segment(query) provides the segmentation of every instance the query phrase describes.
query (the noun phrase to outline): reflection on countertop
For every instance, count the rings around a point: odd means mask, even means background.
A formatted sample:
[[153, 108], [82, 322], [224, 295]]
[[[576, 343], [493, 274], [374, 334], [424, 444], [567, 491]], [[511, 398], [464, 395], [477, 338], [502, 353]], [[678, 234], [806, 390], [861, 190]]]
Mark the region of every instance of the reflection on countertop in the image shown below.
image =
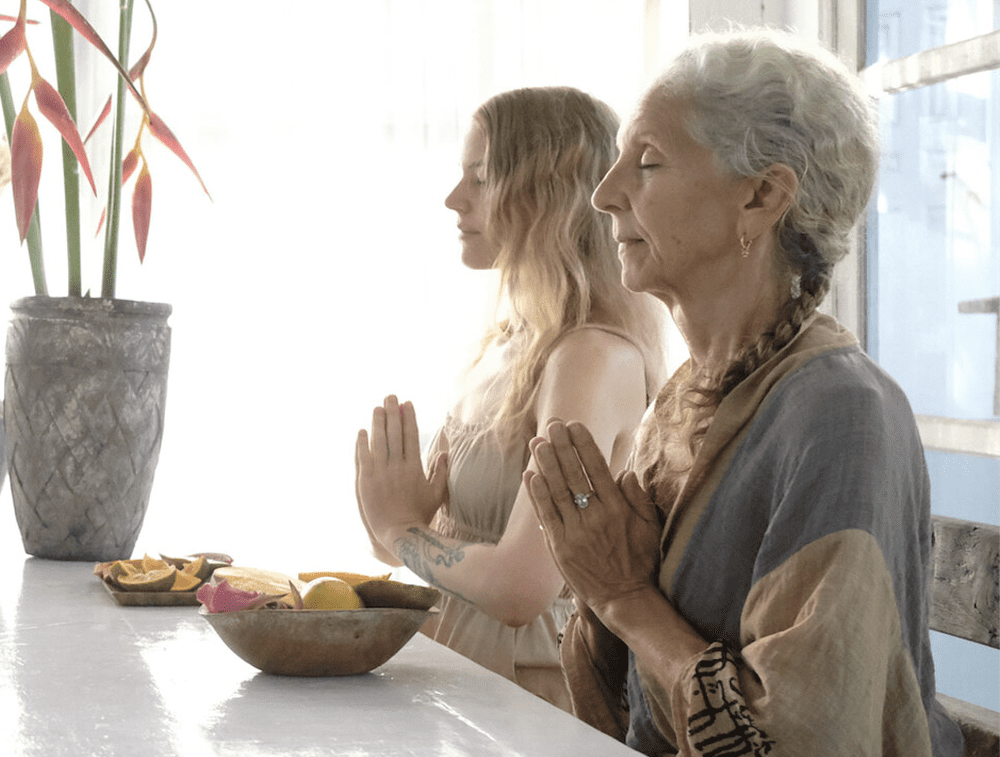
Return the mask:
[[[118, 607], [92, 573], [92, 564], [42, 560], [3, 548], [0, 569], [0, 729], [13, 757], [73, 755], [183, 756], [328, 754], [345, 755], [525, 755], [636, 754], [513, 684], [418, 634], [391, 660], [371, 673], [358, 676], [315, 678], [276, 677], [259, 672], [232, 654], [193, 607]], [[3, 546], [12, 540], [7, 532], [0, 539]]]

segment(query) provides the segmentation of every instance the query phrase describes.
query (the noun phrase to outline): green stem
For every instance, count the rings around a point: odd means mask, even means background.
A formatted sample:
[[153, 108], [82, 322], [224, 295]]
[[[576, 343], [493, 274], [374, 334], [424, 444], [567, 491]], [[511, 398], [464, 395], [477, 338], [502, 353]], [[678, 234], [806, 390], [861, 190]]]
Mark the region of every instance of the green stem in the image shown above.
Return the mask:
[[[126, 84], [125, 80], [119, 74], [116, 101], [116, 114], [112, 147], [108, 207], [102, 282], [102, 298], [111, 299], [115, 298], [115, 289], [117, 270], [117, 259], [121, 197], [122, 171]], [[119, 41], [118, 60], [124, 70], [128, 70], [129, 43], [131, 34], [133, 0], [125, 0], [120, 7]]]
[[[31, 220], [26, 238], [28, 249], [29, 259], [36, 295], [43, 296], [48, 295], [42, 252], [42, 245], [40, 227], [40, 202], [36, 207]], [[8, 143], [12, 143], [12, 132], [16, 114], [7, 73], [0, 75], [0, 103], [2, 107]]]
[[[68, 270], [68, 296], [81, 296], [81, 253], [79, 175], [78, 161], [71, 147], [63, 139], [62, 149]], [[54, 11], [50, 11], [58, 90], [74, 123], [77, 118], [74, 49], [72, 27]]]

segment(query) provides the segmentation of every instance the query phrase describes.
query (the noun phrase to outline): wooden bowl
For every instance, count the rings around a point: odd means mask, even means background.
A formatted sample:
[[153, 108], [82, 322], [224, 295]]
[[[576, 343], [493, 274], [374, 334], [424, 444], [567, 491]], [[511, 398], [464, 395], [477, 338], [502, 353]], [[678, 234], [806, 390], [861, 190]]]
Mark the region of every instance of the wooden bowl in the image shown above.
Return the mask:
[[389, 660], [411, 639], [434, 610], [390, 607], [377, 607], [354, 610], [313, 610], [263, 609], [210, 613], [203, 606], [200, 612], [230, 649], [246, 662], [266, 673], [295, 676], [339, 676], [361, 674], [372, 670]]

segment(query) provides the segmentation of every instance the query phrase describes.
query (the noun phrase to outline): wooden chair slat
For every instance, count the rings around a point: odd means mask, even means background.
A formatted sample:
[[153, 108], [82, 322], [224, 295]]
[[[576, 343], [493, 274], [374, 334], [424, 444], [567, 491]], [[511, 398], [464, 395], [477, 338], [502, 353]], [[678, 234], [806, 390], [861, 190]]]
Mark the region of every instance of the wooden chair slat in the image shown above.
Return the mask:
[[934, 515], [933, 520], [934, 544], [934, 565], [931, 592], [930, 625], [931, 629], [1000, 649], [1000, 527]]
[[1000, 752], [1000, 713], [986, 708], [938, 693], [937, 698], [954, 721], [958, 723], [965, 738], [965, 746], [964, 757], [996, 757]]
[[[933, 580], [930, 587], [930, 625], [932, 629], [995, 648], [1000, 646], [1000, 526], [986, 524], [934, 515], [932, 519], [933, 533]], [[965, 738], [964, 757], [998, 757], [1000, 753], [1000, 713], [981, 706], [938, 693], [937, 698], [951, 717], [960, 727]]]

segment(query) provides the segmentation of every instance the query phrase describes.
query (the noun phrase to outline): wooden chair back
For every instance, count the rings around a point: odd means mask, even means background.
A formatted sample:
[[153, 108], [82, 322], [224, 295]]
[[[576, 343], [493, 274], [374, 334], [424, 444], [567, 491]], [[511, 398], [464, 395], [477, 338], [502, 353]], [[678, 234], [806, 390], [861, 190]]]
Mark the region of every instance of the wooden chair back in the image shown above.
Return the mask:
[[[931, 585], [930, 627], [934, 630], [1000, 649], [1000, 526], [933, 515], [933, 580]], [[965, 757], [998, 757], [1000, 753], [1000, 712], [938, 693], [937, 697], [965, 734]]]

